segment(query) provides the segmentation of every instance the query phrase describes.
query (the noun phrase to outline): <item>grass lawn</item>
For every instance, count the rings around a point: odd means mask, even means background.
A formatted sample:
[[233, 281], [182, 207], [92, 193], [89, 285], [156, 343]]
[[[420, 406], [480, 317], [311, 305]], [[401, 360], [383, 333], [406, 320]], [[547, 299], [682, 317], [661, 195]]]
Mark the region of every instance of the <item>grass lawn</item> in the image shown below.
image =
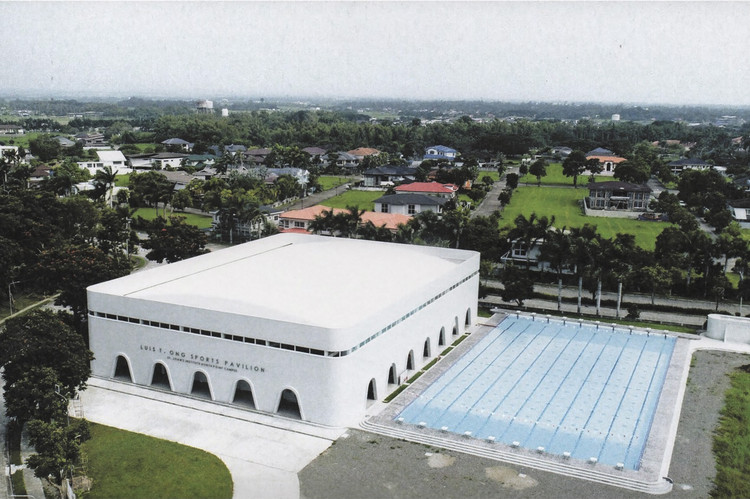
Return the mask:
[[[573, 186], [573, 178], [564, 176], [562, 172], [562, 163], [551, 163], [546, 167], [547, 175], [541, 178], [541, 185], [566, 185]], [[519, 179], [519, 184], [527, 183], [537, 185], [537, 179], [535, 175], [527, 174]], [[591, 175], [583, 175], [578, 177], [577, 182], [579, 189], [582, 185], [584, 188], [589, 181]], [[598, 175], [594, 177], [596, 182], [610, 181], [615, 179], [611, 177]], [[481, 179], [481, 173], [479, 178]]]
[[481, 183], [486, 175], [487, 176], [488, 176], [495, 182], [499, 181], [500, 177], [500, 176], [497, 170], [490, 171], [486, 171], [480, 170], [478, 174], [477, 178], [475, 182], [477, 182]]
[[750, 412], [750, 370], [746, 366], [736, 370], [730, 374], [731, 382], [731, 387], [726, 393], [725, 405], [722, 410], [719, 425], [714, 434], [714, 440], [713, 449], [716, 460], [717, 474], [715, 480], [715, 488], [711, 493], [711, 497], [750, 497], [750, 462], [747, 458], [750, 453], [750, 434], [747, 430], [747, 416]]
[[339, 176], [321, 176], [317, 179], [323, 190], [329, 190], [344, 184], [350, 180], [346, 178]]
[[555, 216], [555, 227], [562, 228], [580, 227], [587, 223], [596, 226], [600, 234], [605, 238], [614, 238], [617, 233], [634, 234], [637, 245], [648, 250], [654, 250], [656, 237], [670, 224], [662, 222], [650, 222], [628, 219], [596, 217], [589, 217], [584, 215], [578, 203], [582, 199], [588, 194], [588, 190], [584, 189], [557, 188], [552, 187], [520, 187], [515, 190], [510, 203], [502, 212], [501, 227], [512, 226], [515, 218], [520, 214], [528, 217], [534, 212], [539, 216]]
[[81, 446], [89, 460], [88, 473], [93, 482], [92, 491], [78, 496], [87, 499], [110, 498], [172, 498], [179, 497], [195, 499], [200, 498], [231, 498], [233, 486], [231, 476], [223, 462], [213, 455], [201, 450], [175, 443], [106, 426], [91, 423], [92, 438]]
[[[171, 212], [167, 211], [167, 218], [171, 215], [186, 217], [186, 223], [196, 226], [202, 229], [210, 228], [212, 224], [212, 217], [208, 215], [201, 215], [190, 213], [179, 212], [177, 211]], [[145, 207], [141, 208], [138, 208], [133, 215], [135, 217], [139, 216], [147, 220], [152, 220], [156, 218], [156, 209], [149, 207]], [[163, 216], [163, 210], [161, 208], [158, 215]]]
[[361, 210], [373, 211], [374, 207], [374, 201], [384, 195], [384, 191], [371, 191], [349, 190], [337, 196], [333, 197], [321, 202], [321, 204], [332, 208], [338, 208], [345, 209], [349, 206], [356, 206]]
[[115, 186], [120, 187], [127, 187], [129, 186], [130, 174], [120, 174], [122, 175], [117, 175], [115, 179]]

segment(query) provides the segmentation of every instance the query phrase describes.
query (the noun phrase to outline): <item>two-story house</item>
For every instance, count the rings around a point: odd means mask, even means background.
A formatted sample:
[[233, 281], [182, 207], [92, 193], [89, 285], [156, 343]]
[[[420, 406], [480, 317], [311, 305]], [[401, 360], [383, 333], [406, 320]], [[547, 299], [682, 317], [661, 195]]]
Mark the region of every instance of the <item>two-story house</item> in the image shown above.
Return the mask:
[[647, 211], [652, 188], [645, 184], [635, 184], [618, 181], [608, 181], [610, 182], [593, 183], [589, 184], [589, 195], [585, 201], [588, 209], [599, 210], [615, 210], [624, 211], [643, 212]]
[[448, 199], [440, 197], [430, 196], [423, 194], [407, 193], [382, 196], [374, 201], [376, 212], [389, 213], [395, 213], [405, 215], [412, 216], [425, 211], [432, 211], [441, 214], [443, 206], [448, 202]]
[[441, 145], [428, 146], [430, 147], [425, 148], [425, 153], [422, 160], [442, 160], [451, 162], [455, 161], [457, 157], [458, 151], [449, 147]]

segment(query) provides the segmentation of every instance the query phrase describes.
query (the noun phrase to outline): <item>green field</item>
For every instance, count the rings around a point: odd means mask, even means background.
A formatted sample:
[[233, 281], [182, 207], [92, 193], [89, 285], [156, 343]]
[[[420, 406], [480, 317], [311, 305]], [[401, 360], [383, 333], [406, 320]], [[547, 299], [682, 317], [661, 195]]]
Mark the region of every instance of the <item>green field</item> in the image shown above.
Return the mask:
[[323, 191], [332, 189], [338, 186], [342, 185], [346, 183], [350, 180], [345, 177], [337, 176], [321, 176], [317, 179]]
[[617, 233], [635, 234], [636, 243], [641, 247], [648, 250], [654, 250], [656, 238], [669, 224], [661, 222], [649, 222], [629, 219], [594, 217], [585, 216], [580, 207], [579, 203], [589, 192], [585, 189], [578, 189], [528, 186], [516, 189], [509, 204], [502, 211], [501, 227], [512, 226], [514, 220], [520, 213], [527, 217], [534, 213], [538, 216], [555, 216], [554, 226], [560, 228], [580, 227], [587, 223], [596, 226], [600, 234], [605, 238], [614, 238]]
[[231, 476], [223, 462], [213, 455], [201, 450], [171, 442], [98, 424], [91, 423], [92, 438], [83, 444], [83, 451], [88, 458], [88, 474], [93, 484], [91, 491], [78, 496], [87, 499], [126, 498], [231, 498], [233, 486]]
[[321, 202], [321, 204], [332, 208], [340, 208], [345, 209], [349, 206], [356, 206], [361, 210], [373, 211], [374, 207], [374, 201], [384, 195], [384, 191], [371, 191], [349, 190], [337, 196], [333, 197]]
[[[564, 176], [562, 172], [562, 163], [551, 163], [546, 167], [547, 175], [541, 178], [541, 185], [566, 185], [573, 186], [573, 178]], [[519, 179], [519, 184], [532, 184], [537, 185], [538, 183], [536, 176], [528, 174]], [[590, 179], [590, 175], [578, 176], [577, 183], [579, 188], [586, 186]], [[595, 177], [595, 182], [612, 181], [613, 177], [600, 175]]]
[[726, 392], [725, 405], [722, 410], [718, 428], [714, 432], [714, 440], [713, 449], [716, 460], [717, 475], [714, 481], [715, 487], [711, 493], [711, 497], [750, 497], [750, 462], [747, 458], [750, 453], [750, 434], [747, 430], [747, 416], [750, 412], [750, 373], [748, 367], [744, 366], [736, 370], [730, 374], [731, 388]]
[[[186, 223], [192, 225], [196, 226], [201, 229], [210, 228], [212, 224], [212, 217], [209, 215], [200, 215], [191, 213], [177, 212], [179, 211], [171, 212], [168, 209], [167, 213], [167, 217], [174, 215], [175, 216], [181, 216], [186, 217]], [[147, 220], [152, 220], [157, 217], [155, 208], [145, 207], [143, 208], [138, 208], [133, 215], [135, 217], [139, 216]], [[160, 207], [159, 212], [159, 216], [163, 216], [163, 211]]]

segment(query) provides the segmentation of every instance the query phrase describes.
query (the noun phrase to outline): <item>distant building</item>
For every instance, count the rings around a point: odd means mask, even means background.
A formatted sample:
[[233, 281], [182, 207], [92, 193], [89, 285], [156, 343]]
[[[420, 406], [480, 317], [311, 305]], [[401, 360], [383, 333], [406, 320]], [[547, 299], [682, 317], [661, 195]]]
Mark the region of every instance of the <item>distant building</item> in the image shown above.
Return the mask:
[[385, 213], [393, 213], [412, 216], [425, 211], [432, 211], [436, 213], [441, 213], [443, 205], [447, 203], [448, 199], [440, 197], [430, 196], [423, 194], [405, 193], [382, 196], [374, 201], [375, 211]]
[[199, 113], [203, 113], [210, 114], [214, 112], [213, 103], [213, 101], [207, 100], [202, 100], [197, 102], [196, 107], [196, 108]]
[[458, 151], [447, 146], [439, 145], [435, 145], [426, 148], [423, 160], [439, 160], [448, 161], [452, 162], [456, 160]]
[[696, 158], [684, 158], [668, 163], [668, 164], [673, 174], [678, 174], [682, 173], [685, 169], [692, 170], [707, 170], [712, 168], [712, 165], [700, 159]]
[[453, 184], [443, 184], [436, 182], [412, 182], [410, 183], [405, 183], [395, 187], [395, 192], [398, 194], [404, 194], [408, 193], [439, 197], [447, 199], [454, 199], [458, 190], [457, 186]]
[[168, 146], [178, 148], [186, 152], [192, 151], [194, 144], [179, 138], [171, 138], [161, 142], [161, 144]]
[[404, 166], [396, 166], [386, 165], [367, 170], [363, 173], [364, 179], [363, 183], [365, 187], [377, 187], [407, 180], [415, 180], [416, 169]]
[[133, 170], [127, 165], [127, 160], [121, 151], [107, 150], [98, 150], [96, 153], [99, 160], [93, 161], [85, 161], [77, 163], [79, 167], [87, 169], [92, 176], [99, 170], [102, 170], [107, 167], [111, 167], [112, 171], [118, 174], [124, 174], [129, 173]]
[[620, 211], [633, 211], [644, 212], [647, 210], [651, 192], [651, 188], [644, 184], [635, 184], [618, 181], [613, 181], [609, 182], [605, 182], [589, 184], [589, 195], [586, 199], [587, 208], [595, 210]]

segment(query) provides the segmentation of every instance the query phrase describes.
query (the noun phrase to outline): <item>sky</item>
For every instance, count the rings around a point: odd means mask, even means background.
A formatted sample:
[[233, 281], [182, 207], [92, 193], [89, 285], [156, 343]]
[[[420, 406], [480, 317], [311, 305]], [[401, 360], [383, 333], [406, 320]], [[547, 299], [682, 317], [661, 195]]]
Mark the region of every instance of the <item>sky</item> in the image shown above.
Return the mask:
[[750, 2], [644, 2], [425, 1], [163, 2], [11, 2], [0, 0], [0, 29], [5, 66], [0, 73], [0, 95], [69, 96], [73, 95], [195, 98], [244, 97], [251, 99], [282, 97], [383, 98], [393, 99], [582, 102], [750, 106]]

